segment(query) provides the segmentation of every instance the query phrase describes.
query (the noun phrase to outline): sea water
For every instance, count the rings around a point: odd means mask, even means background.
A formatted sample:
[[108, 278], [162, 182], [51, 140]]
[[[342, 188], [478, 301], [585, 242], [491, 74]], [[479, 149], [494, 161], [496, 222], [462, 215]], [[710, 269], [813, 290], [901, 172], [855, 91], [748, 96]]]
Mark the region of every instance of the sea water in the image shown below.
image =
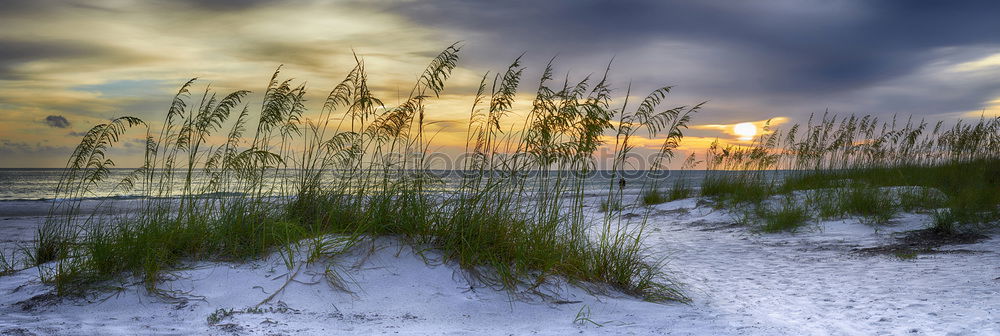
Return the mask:
[[[705, 171], [699, 170], [673, 171], [621, 171], [616, 173], [606, 170], [595, 170], [581, 177], [584, 181], [584, 193], [597, 194], [613, 189], [621, 188], [626, 192], [636, 192], [655, 183], [661, 190], [667, 189], [679, 180], [683, 180], [688, 187], [697, 188], [705, 176]], [[32, 168], [0, 168], [0, 201], [42, 201], [67, 197], [58, 193], [59, 184], [65, 173], [66, 169]], [[130, 189], [121, 188], [119, 182], [128, 177], [135, 170], [126, 168], [111, 169], [108, 176], [81, 197], [97, 199], [106, 198], [138, 198], [150, 194], [140, 182]], [[477, 173], [452, 170], [428, 170], [435, 181], [430, 189], [446, 191], [459, 187], [465, 177]], [[287, 194], [291, 189], [299, 170], [282, 170], [266, 180], [264, 190], [274, 190], [270, 193], [280, 193], [282, 184]], [[185, 171], [176, 171], [174, 175], [171, 196], [176, 196], [184, 193]], [[203, 190], [209, 179], [203, 174], [194, 174], [191, 190]], [[543, 178], [536, 175], [527, 175], [527, 184], [532, 185], [546, 178], [552, 180], [558, 179], [557, 172], [550, 171], [548, 177]], [[325, 172], [330, 181], [336, 179], [336, 171]], [[387, 175], [412, 173], [412, 171], [389, 171]], [[229, 193], [212, 193], [223, 196]], [[567, 180], [565, 173], [562, 180]]]

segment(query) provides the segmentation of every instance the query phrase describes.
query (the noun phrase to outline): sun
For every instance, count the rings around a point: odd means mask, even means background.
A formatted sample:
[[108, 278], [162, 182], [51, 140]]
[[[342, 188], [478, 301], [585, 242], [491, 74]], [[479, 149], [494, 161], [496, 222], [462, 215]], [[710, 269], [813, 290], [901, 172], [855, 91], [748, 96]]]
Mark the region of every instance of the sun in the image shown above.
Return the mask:
[[749, 122], [745, 122], [733, 125], [733, 131], [735, 135], [739, 136], [739, 140], [751, 140], [757, 133], [757, 127], [753, 124]]

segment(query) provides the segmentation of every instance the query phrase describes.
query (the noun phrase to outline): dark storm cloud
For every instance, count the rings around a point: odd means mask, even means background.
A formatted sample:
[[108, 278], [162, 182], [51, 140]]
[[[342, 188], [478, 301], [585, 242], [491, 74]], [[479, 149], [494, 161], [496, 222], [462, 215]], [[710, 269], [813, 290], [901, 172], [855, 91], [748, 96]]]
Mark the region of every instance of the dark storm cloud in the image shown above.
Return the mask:
[[12, 40], [0, 40], [0, 79], [6, 79], [13, 76], [17, 73], [17, 68], [20, 64], [32, 61], [51, 59], [65, 59], [78, 57], [99, 52], [95, 48], [64, 41], [44, 42]]
[[162, 0], [159, 2], [170, 3], [182, 3], [193, 8], [216, 11], [227, 11], [247, 9], [267, 4], [276, 3], [282, 3], [291, 4], [298, 1], [284, 0], [286, 1], [278, 0], [182, 0], [178, 1], [174, 0]]
[[[775, 90], [821, 93], [852, 89], [908, 74], [931, 60], [928, 51], [934, 48], [968, 45], [1000, 45], [1000, 20], [996, 16], [1000, 11], [1000, 2], [992, 1], [801, 1], [760, 1], [748, 2], [716, 1], [523, 1], [508, 2], [444, 0], [391, 5], [384, 8], [399, 12], [420, 23], [460, 31], [473, 31], [492, 40], [487, 46], [565, 55], [578, 55], [582, 53], [612, 53], [659, 40], [675, 40], [718, 46], [729, 51], [720, 64], [751, 57], [756, 64], [756, 84]], [[481, 55], [496, 54], [491, 50]]]
[[2, 0], [2, 10], [0, 10], [0, 17], [11, 17], [22, 16], [28, 14], [34, 14], [51, 12], [55, 10], [66, 8], [73, 9], [93, 9], [109, 11], [116, 11], [115, 7], [107, 6], [102, 6], [91, 0]]
[[64, 116], [50, 115], [44, 119], [44, 123], [50, 127], [59, 128], [66, 128], [70, 126], [70, 123]]
[[0, 14], [0, 16], [6, 15], [20, 14], [31, 11], [43, 11], [56, 5], [58, 5], [58, 3], [54, 1], [40, 0], [8, 0], [3, 2], [3, 10]]
[[[0, 80], [9, 79], [21, 79], [38, 75], [44, 75], [45, 72], [58, 73], [68, 70], [78, 71], [105, 67], [117, 67], [156, 60], [158, 56], [139, 54], [134, 51], [118, 47], [113, 47], [95, 43], [88, 43], [66, 40], [39, 40], [31, 41], [16, 39], [0, 39]], [[37, 61], [55, 61], [44, 71], [29, 71], [22, 68], [24, 64]]]
[[[110, 4], [100, 3], [90, 0], [3, 0], [3, 11], [0, 15], [15, 15], [27, 13], [42, 13], [56, 9], [69, 7], [74, 8], [83, 8], [116, 11], [121, 4]], [[215, 11], [227, 11], [251, 8], [271, 3], [294, 3], [300, 1], [288, 0], [151, 0], [145, 2], [175, 6], [179, 5], [195, 9]]]
[[57, 43], [45, 43], [11, 40], [0, 40], [0, 64], [7, 64], [32, 60], [35, 59], [53, 57], [70, 57], [84, 53], [78, 46], [74, 46]]

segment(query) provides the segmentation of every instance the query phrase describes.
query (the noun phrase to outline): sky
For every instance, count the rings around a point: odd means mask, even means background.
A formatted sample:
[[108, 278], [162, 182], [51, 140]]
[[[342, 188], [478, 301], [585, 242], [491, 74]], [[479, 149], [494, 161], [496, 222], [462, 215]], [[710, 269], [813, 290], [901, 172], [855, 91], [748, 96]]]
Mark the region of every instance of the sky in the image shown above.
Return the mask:
[[[353, 67], [354, 53], [364, 58], [372, 86], [388, 105], [398, 102], [433, 56], [457, 40], [463, 45], [460, 62], [443, 95], [428, 104], [428, 119], [439, 121], [434, 150], [449, 151], [463, 143], [467, 115], [479, 80], [486, 71], [500, 71], [523, 52], [526, 68], [514, 114], [526, 112], [544, 64], [554, 56], [557, 74], [575, 79], [601, 72], [611, 63], [611, 79], [620, 100], [629, 84], [635, 97], [665, 85], [674, 85], [664, 107], [708, 102], [694, 120], [680, 154], [700, 151], [714, 139], [737, 143], [746, 137], [733, 131], [735, 125], [749, 123], [760, 127], [767, 119], [778, 126], [805, 122], [811, 113], [870, 114], [885, 118], [897, 115], [932, 121], [1000, 115], [1000, 1], [862, 1], [858, 0], [660, 1], [454, 1], [183, 0], [163, 1], [111, 0], [4, 0], [0, 8], [0, 167], [62, 167], [83, 131], [122, 114], [141, 117], [157, 128], [175, 92], [184, 81], [198, 76], [196, 91], [207, 85], [220, 92], [244, 89], [261, 92], [275, 69], [283, 63], [283, 74], [308, 84], [312, 110], [318, 110], [324, 96]], [[142, 150], [138, 132], [118, 145], [119, 167], [137, 166]]]

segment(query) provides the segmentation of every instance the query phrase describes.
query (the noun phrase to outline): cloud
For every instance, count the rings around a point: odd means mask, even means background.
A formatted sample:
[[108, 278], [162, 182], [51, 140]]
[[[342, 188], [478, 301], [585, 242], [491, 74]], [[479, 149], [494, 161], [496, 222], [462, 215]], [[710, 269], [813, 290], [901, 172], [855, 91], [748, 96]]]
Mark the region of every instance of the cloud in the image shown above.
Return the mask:
[[63, 146], [54, 146], [40, 142], [38, 143], [32, 143], [20, 141], [13, 141], [5, 139], [0, 139], [0, 154], [8, 155], [25, 154], [51, 154], [58, 155], [59, 160], [65, 158], [64, 154], [71, 150], [70, 148]]
[[70, 126], [70, 122], [63, 116], [49, 115], [44, 120], [45, 124], [51, 127], [58, 128], [66, 128]]
[[[286, 64], [282, 74], [310, 84], [310, 103], [321, 102], [325, 93], [354, 65], [353, 51], [365, 59], [373, 90], [390, 106], [404, 96], [431, 57], [453, 41], [465, 41], [460, 63], [443, 96], [427, 103], [438, 144], [462, 144], [471, 98], [484, 71], [502, 71], [512, 59], [527, 51], [523, 64], [527, 66], [513, 116], [524, 117], [546, 60], [556, 55], [556, 87], [566, 75], [572, 81], [601, 70], [613, 59], [611, 79], [617, 103], [628, 86], [637, 98], [662, 85], [676, 85], [664, 103], [665, 108], [710, 100], [693, 122], [702, 125], [723, 125], [785, 116], [790, 124], [804, 122], [810, 113], [873, 113], [884, 119], [894, 114], [939, 118], [998, 113], [1000, 63], [1000, 20], [994, 20], [1000, 4], [994, 1], [945, 2], [836, 0], [684, 1], [595, 0], [505, 1], [448, 0], [391, 2], [298, 0], [134, 1], [104, 0], [9, 0], [0, 13], [0, 103], [6, 128], [15, 129], [12, 122], [35, 127], [30, 131], [0, 133], [17, 141], [67, 138], [68, 129], [56, 130], [38, 122], [40, 115], [73, 119], [74, 128], [122, 115], [133, 115], [157, 123], [179, 84], [192, 77], [202, 78], [192, 93], [194, 105], [206, 83], [222, 94], [240, 88], [256, 91], [245, 101], [256, 103], [270, 73], [280, 64]], [[691, 129], [693, 137], [731, 136], [721, 129]]]
[[1000, 3], [992, 1], [954, 2], [937, 2], [888, 1], [880, 2], [850, 1], [759, 1], [736, 4], [724, 0], [691, 2], [686, 1], [516, 1], [497, 6], [493, 1], [472, 1], [444, 0], [431, 2], [409, 2], [383, 6], [423, 24], [454, 30], [474, 32], [490, 42], [482, 44], [492, 50], [480, 51], [484, 55], [511, 48], [573, 55], [581, 53], [613, 53], [656, 41], [671, 40], [722, 46], [731, 51], [727, 59], [754, 58], [760, 63], [760, 84], [778, 89], [820, 92], [848, 89], [908, 73], [930, 60], [926, 51], [936, 47], [976, 44], [997, 44], [1000, 40], [991, 32], [1000, 31], [1000, 20], [995, 20], [994, 14], [1000, 9]]
[[44, 141], [37, 142], [15, 141], [4, 139], [0, 139], [0, 157], [11, 158], [17, 159], [8, 159], [0, 161], [0, 167], [8, 168], [21, 167], [60, 167], [64, 165], [66, 160], [73, 151], [72, 147], [52, 145]]
[[43, 42], [35, 41], [7, 40], [0, 40], [0, 78], [9, 78], [19, 75], [18, 70], [19, 66], [32, 61], [47, 60], [55, 60], [72, 58], [95, 54], [98, 51], [88, 46], [70, 42], [60, 41]]
[[106, 70], [151, 63], [161, 59], [161, 56], [144, 53], [127, 48], [105, 44], [101, 42], [85, 42], [62, 39], [52, 39], [25, 41], [18, 38], [4, 38], [0, 35], [0, 80], [45, 80], [62, 77], [71, 74]]
[[[797, 1], [771, 0], [740, 2], [719, 0], [697, 1], [512, 1], [500, 6], [491, 1], [444, 0], [431, 2], [376, 3], [375, 8], [405, 16], [421, 25], [432, 26], [469, 41], [469, 62], [497, 67], [523, 51], [542, 59], [559, 54], [557, 66], [574, 70], [593, 68], [601, 62], [615, 56], [614, 75], [632, 78], [633, 88], [677, 84], [680, 101], [712, 99], [700, 117], [719, 123], [739, 119], [763, 119], [777, 114], [800, 118], [830, 107], [846, 107], [834, 112], [931, 115], [964, 111], [1000, 96], [992, 85], [962, 85], [966, 93], [953, 92], [938, 85], [952, 78], [936, 73], [932, 84], [912, 81], [900, 86], [905, 79], [927, 78], [926, 71], [940, 62], [970, 62], [1000, 52], [1000, 20], [995, 19], [1000, 3], [993, 1], [948, 2], [882, 1]], [[865, 92], [893, 85], [893, 94], [880, 100]], [[926, 95], [933, 88], [945, 89], [938, 94]], [[860, 104], [854, 100], [863, 97], [869, 104]], [[957, 95], [966, 101], [955, 106]]]
[[[282, 1], [274, 0], [183, 0], [175, 2], [182, 3], [187, 6], [194, 8], [215, 11], [226, 11], [250, 9], [256, 7], [269, 4], [282, 3]], [[284, 4], [293, 4], [297, 1], [285, 1]]]

